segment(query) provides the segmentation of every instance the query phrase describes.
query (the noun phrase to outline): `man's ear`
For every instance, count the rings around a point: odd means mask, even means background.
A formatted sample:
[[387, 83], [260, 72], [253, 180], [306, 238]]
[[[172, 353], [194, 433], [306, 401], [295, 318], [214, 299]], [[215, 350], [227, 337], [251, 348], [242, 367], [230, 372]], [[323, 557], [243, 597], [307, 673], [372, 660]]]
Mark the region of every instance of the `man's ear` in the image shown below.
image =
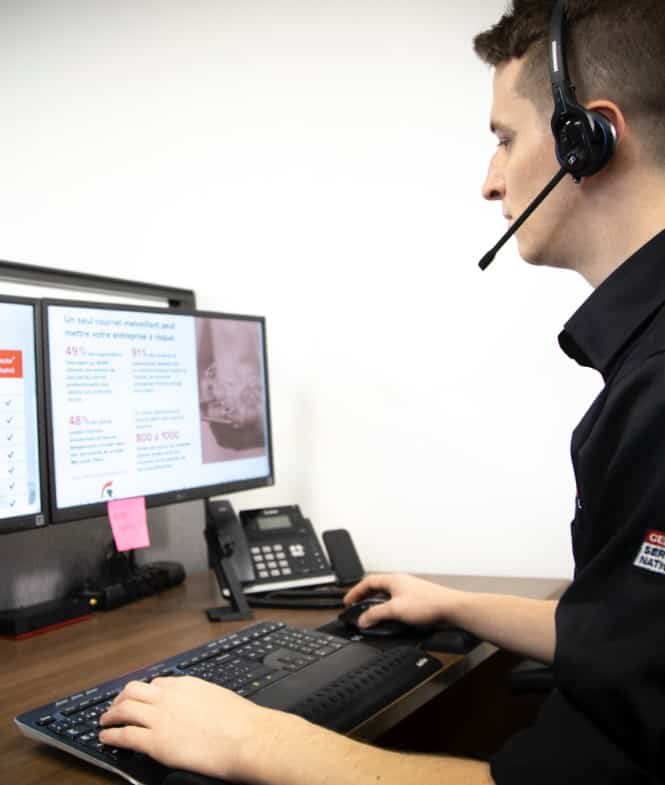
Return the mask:
[[591, 102], [585, 105], [585, 109], [597, 112], [601, 114], [611, 123], [615, 130], [616, 136], [616, 144], [620, 143], [626, 128], [626, 122], [625, 117], [618, 105], [611, 101], [603, 99], [599, 99]]

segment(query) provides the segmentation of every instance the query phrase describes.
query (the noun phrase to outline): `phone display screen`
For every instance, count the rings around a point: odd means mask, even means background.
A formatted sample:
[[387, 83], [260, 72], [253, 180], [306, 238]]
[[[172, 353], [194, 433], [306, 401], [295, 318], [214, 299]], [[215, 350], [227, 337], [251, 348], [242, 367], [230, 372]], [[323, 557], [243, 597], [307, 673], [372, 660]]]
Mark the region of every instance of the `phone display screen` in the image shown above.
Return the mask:
[[271, 531], [279, 529], [290, 528], [292, 525], [290, 518], [286, 515], [277, 515], [279, 516], [260, 517], [255, 520], [260, 531]]

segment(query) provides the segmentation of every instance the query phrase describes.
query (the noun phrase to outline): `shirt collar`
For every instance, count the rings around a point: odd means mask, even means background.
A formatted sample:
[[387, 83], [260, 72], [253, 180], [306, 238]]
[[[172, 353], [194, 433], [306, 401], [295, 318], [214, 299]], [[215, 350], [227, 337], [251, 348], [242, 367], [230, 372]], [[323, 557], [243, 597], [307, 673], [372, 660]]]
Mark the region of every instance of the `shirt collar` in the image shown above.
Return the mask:
[[601, 283], [567, 322], [559, 337], [559, 343], [564, 352], [581, 365], [598, 370], [606, 378], [613, 362], [634, 334], [660, 307], [665, 301], [665, 229], [649, 241]]

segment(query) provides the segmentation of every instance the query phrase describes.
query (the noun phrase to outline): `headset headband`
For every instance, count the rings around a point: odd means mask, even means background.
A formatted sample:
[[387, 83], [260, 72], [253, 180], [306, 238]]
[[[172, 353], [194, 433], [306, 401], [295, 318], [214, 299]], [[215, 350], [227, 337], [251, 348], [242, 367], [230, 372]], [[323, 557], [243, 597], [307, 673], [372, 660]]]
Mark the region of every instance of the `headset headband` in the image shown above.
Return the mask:
[[553, 10], [550, 23], [549, 58], [550, 78], [551, 80], [555, 114], [561, 116], [571, 113], [571, 108], [577, 105], [574, 88], [569, 77], [567, 65], [566, 34], [567, 20], [565, 6], [565, 0], [556, 0]]

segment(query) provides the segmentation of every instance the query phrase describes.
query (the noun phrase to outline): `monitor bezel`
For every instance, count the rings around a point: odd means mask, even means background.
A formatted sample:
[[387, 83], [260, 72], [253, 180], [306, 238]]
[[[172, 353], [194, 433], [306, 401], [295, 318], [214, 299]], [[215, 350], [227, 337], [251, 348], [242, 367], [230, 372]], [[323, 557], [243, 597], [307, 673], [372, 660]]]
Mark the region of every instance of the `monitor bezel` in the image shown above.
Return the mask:
[[45, 381], [43, 359], [43, 341], [41, 300], [37, 298], [30, 298], [8, 295], [0, 295], [0, 304], [10, 304], [31, 306], [33, 311], [33, 332], [35, 367], [37, 418], [38, 457], [41, 512], [0, 519], [0, 534], [7, 534], [22, 531], [42, 529], [50, 522], [49, 515], [50, 506], [48, 498], [47, 453], [47, 431], [45, 419]]
[[261, 316], [202, 310], [181, 307], [175, 308], [130, 305], [95, 301], [45, 298], [41, 300], [44, 350], [44, 387], [46, 398], [47, 424], [47, 456], [51, 523], [57, 524], [88, 518], [101, 517], [107, 515], [107, 502], [103, 501], [71, 507], [57, 507], [55, 466], [52, 424], [53, 418], [50, 376], [50, 352], [48, 310], [50, 306], [59, 306], [84, 308], [123, 312], [166, 314], [172, 316], [187, 316], [207, 318], [223, 318], [258, 322], [261, 326], [265, 382], [266, 422], [269, 474], [265, 477], [222, 483], [153, 494], [145, 496], [146, 507], [152, 508], [246, 490], [252, 490], [274, 485], [275, 479], [270, 402], [266, 325], [265, 317]]

